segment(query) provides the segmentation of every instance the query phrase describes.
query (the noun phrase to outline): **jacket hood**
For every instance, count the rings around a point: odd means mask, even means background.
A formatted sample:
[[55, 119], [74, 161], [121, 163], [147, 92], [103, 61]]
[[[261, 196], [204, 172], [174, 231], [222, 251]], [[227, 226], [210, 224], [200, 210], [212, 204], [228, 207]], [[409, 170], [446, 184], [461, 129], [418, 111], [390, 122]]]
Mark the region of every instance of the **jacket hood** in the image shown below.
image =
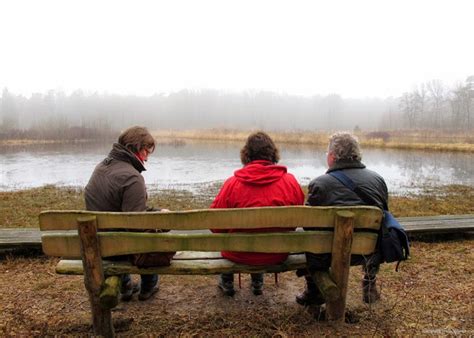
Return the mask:
[[108, 156], [113, 159], [129, 163], [140, 173], [146, 170], [144, 166], [136, 156], [132, 153], [125, 147], [118, 143], [113, 143], [113, 147]]
[[269, 161], [263, 160], [256, 160], [249, 163], [242, 168], [234, 172], [234, 175], [240, 182], [248, 184], [263, 185], [267, 184], [272, 183], [281, 179], [287, 172], [286, 166], [276, 165]]

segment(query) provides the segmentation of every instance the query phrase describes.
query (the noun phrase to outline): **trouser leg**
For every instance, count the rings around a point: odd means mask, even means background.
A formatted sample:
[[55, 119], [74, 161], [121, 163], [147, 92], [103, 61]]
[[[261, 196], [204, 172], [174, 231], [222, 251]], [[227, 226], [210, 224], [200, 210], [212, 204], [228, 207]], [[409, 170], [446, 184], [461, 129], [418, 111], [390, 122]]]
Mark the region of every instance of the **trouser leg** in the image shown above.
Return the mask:
[[362, 281], [363, 301], [366, 303], [374, 303], [380, 299], [380, 293], [377, 288], [376, 283], [376, 277], [379, 270], [380, 264], [376, 262], [370, 257], [362, 266], [362, 270], [364, 274], [364, 277]]
[[132, 288], [132, 284], [131, 275], [129, 274], [124, 274], [120, 276], [121, 280], [121, 293], [124, 293], [127, 289], [131, 289]]
[[296, 301], [298, 304], [307, 306], [310, 305], [320, 305], [325, 303], [324, 297], [322, 295], [312, 277], [309, 274], [304, 276], [305, 277], [306, 287], [304, 291], [300, 294], [296, 296]]

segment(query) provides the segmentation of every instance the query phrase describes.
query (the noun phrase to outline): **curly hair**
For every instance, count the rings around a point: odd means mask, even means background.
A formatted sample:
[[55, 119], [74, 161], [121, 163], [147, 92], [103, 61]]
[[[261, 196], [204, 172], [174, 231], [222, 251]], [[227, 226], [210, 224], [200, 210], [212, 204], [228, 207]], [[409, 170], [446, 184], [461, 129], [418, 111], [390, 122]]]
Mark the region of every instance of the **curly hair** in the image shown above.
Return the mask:
[[145, 127], [135, 126], [129, 128], [122, 132], [118, 139], [118, 143], [122, 145], [127, 148], [130, 152], [136, 153], [143, 149], [147, 149], [151, 152], [153, 152], [155, 148], [155, 141], [153, 137]]
[[269, 161], [273, 163], [278, 163], [279, 159], [279, 151], [272, 140], [269, 135], [262, 131], [258, 131], [250, 135], [247, 139], [246, 143], [240, 152], [241, 162], [245, 165], [255, 160], [265, 160]]
[[333, 154], [336, 162], [343, 161], [361, 161], [362, 157], [358, 139], [355, 136], [348, 132], [338, 132], [330, 136], [329, 143], [328, 152]]

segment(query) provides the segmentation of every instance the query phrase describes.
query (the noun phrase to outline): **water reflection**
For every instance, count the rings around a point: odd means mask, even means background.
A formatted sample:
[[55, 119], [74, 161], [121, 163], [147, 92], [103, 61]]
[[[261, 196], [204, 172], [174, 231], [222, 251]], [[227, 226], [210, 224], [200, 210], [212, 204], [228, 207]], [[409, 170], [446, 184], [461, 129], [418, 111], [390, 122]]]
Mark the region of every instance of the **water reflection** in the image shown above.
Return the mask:
[[[24, 147], [11, 147], [0, 149], [1, 170], [0, 175], [0, 190], [14, 190], [51, 184], [71, 186], [85, 186], [96, 164], [103, 159], [111, 147], [111, 141], [102, 143], [58, 144], [35, 145]], [[241, 143], [220, 143], [186, 142], [186, 145], [160, 144], [147, 164], [148, 170], [143, 174], [150, 189], [172, 188], [177, 189], [194, 190], [205, 184], [223, 180], [231, 175], [235, 169], [240, 167], [240, 151]], [[457, 184], [474, 185], [473, 169], [474, 161], [471, 154], [441, 152], [443, 153], [397, 150], [365, 149], [363, 153], [363, 161], [369, 168], [378, 172], [384, 176], [391, 192], [405, 193], [415, 191], [426, 184], [433, 185]], [[308, 146], [281, 145], [281, 164], [288, 166], [290, 172], [294, 174], [302, 185], [308, 184], [311, 179], [325, 172], [326, 168], [325, 149]]]

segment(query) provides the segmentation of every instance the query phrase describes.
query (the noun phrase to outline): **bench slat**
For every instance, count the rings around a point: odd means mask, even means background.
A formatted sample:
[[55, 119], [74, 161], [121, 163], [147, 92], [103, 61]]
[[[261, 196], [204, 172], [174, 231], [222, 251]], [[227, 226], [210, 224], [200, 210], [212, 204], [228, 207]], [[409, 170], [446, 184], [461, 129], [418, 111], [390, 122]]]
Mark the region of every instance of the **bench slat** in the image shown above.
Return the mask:
[[[162, 251], [219, 251], [224, 248], [229, 251], [260, 252], [298, 252], [331, 253], [333, 232], [329, 231], [306, 231], [304, 232], [266, 233], [201, 234], [147, 233], [113, 232], [103, 232], [99, 234], [101, 253], [102, 257], [139, 253]], [[80, 258], [80, 240], [77, 234], [43, 233], [42, 238], [43, 250], [46, 255], [73, 258]], [[377, 238], [377, 233], [358, 232], [353, 235], [352, 254], [369, 254], [374, 251]]]
[[[290, 271], [306, 267], [306, 260], [304, 254], [290, 255], [287, 260], [281, 264], [277, 265], [255, 266], [237, 264], [225, 259], [204, 260], [172, 260], [171, 265], [167, 267], [161, 267], [141, 269], [126, 262], [119, 262], [103, 261], [104, 275], [118, 275], [126, 273], [137, 274], [152, 274], [187, 275], [207, 275], [233, 272], [234, 273], [256, 273], [265, 272], [269, 273]], [[83, 275], [82, 260], [61, 260], [56, 267], [56, 273], [70, 275]]]
[[77, 229], [77, 218], [82, 216], [97, 215], [98, 229], [114, 229], [118, 228], [141, 229], [161, 229], [184, 230], [207, 229], [227, 229], [238, 228], [243, 229], [277, 227], [333, 227], [335, 215], [338, 210], [349, 210], [355, 214], [354, 228], [378, 229], [383, 214], [378, 208], [366, 206], [342, 207], [325, 207], [291, 206], [288, 207], [270, 207], [235, 209], [209, 209], [161, 213], [155, 212], [141, 213], [71, 211], [46, 211], [41, 213], [39, 217], [41, 231], [54, 230], [72, 230]]

